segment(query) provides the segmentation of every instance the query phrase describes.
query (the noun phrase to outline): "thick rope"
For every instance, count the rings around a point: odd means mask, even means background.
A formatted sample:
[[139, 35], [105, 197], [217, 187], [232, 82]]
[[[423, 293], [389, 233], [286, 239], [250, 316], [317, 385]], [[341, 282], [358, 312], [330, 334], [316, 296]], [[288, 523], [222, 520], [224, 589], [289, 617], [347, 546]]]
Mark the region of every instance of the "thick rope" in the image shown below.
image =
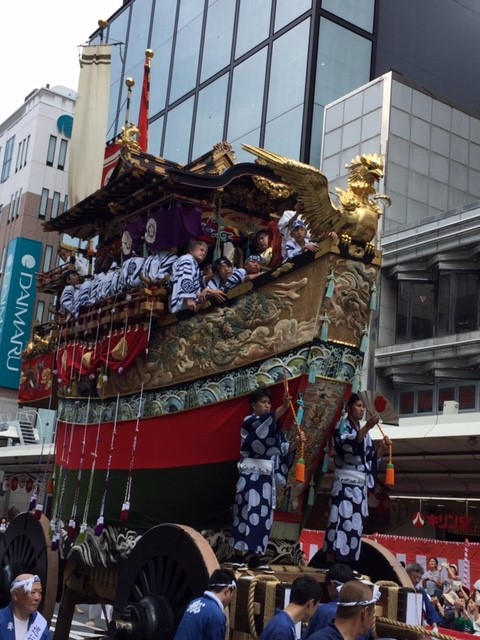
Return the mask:
[[411, 625], [391, 619], [382, 617], [379, 617], [374, 620], [380, 623], [389, 625], [421, 634], [422, 636], [426, 635], [441, 640], [458, 640], [458, 639], [435, 630], [426, 628], [421, 625]]
[[[247, 601], [247, 611], [250, 635], [252, 636], [253, 640], [258, 640], [258, 636], [255, 625], [254, 614], [255, 594], [256, 584], [259, 582], [272, 582], [279, 583], [280, 581], [275, 576], [267, 575], [254, 576], [249, 585]], [[272, 610], [272, 618], [275, 608], [275, 591], [273, 591], [273, 599], [272, 603], [268, 597], [268, 589], [265, 595], [265, 612], [269, 606]]]

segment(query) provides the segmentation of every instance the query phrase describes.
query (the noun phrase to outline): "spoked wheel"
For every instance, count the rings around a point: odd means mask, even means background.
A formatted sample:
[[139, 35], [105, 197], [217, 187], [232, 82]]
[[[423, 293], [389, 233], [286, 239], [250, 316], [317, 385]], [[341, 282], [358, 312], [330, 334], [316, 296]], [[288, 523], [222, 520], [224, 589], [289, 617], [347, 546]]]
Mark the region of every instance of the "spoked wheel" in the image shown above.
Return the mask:
[[49, 521], [43, 514], [40, 520], [36, 520], [31, 513], [27, 512], [18, 515], [8, 527], [0, 544], [0, 606], [6, 606], [10, 600], [9, 586], [16, 576], [23, 573], [29, 573], [38, 575], [42, 582], [43, 598], [39, 609], [47, 620], [50, 620], [53, 614], [56, 599], [58, 575], [58, 554], [50, 550]]
[[203, 537], [190, 527], [172, 524], [163, 524], [150, 529], [137, 543], [120, 571], [117, 590], [113, 607], [113, 617], [109, 627], [109, 637], [121, 640], [170, 640], [173, 636], [188, 602], [203, 593], [207, 586], [209, 577], [214, 570], [219, 568], [218, 562], [211, 548]]

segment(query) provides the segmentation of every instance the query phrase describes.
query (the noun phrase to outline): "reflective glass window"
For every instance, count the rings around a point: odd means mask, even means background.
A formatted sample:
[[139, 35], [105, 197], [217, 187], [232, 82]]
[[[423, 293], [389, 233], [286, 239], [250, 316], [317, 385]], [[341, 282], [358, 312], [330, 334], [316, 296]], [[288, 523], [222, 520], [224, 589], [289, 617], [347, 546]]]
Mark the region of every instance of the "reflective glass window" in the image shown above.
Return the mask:
[[35, 316], [36, 319], [40, 324], [43, 323], [44, 312], [45, 308], [45, 301], [40, 300], [37, 302], [37, 306]]
[[375, 0], [322, 0], [322, 9], [326, 10], [359, 27], [371, 33], [373, 32], [373, 27]]
[[271, 11], [271, 0], [241, 0], [238, 23], [235, 56], [237, 58], [267, 38], [269, 34]]
[[164, 117], [161, 117], [150, 123], [148, 135], [149, 135], [149, 152], [155, 155], [160, 155], [160, 147], [162, 138]]
[[192, 123], [193, 101], [193, 96], [179, 105], [168, 113], [164, 147], [162, 155], [166, 158], [175, 162], [184, 163], [188, 162], [188, 156]]
[[50, 135], [48, 148], [47, 153], [47, 157], [46, 164], [49, 166], [53, 166], [55, 152], [57, 140], [57, 136]]
[[21, 141], [18, 146], [16, 162], [15, 167], [15, 172], [17, 172], [21, 166], [21, 159], [22, 147], [24, 143], [24, 141]]
[[242, 149], [242, 144], [248, 144], [259, 147], [260, 135], [260, 126], [258, 128], [246, 134], [242, 134], [238, 139], [229, 139], [230, 144], [231, 144], [235, 154], [237, 162], [251, 162], [255, 159], [251, 154], [246, 151]]
[[162, 0], [164, 1], [155, 3], [155, 12], [153, 18], [151, 45], [155, 55], [151, 62], [150, 107], [150, 115], [153, 116], [165, 107], [166, 94], [168, 83], [176, 8], [176, 0]]
[[131, 71], [137, 64], [139, 60], [144, 60], [146, 50], [148, 46], [148, 37], [151, 18], [152, 4], [152, 0], [136, 0], [132, 4], [132, 9], [128, 40], [128, 47], [126, 52], [125, 71], [125, 76], [132, 75]]
[[13, 154], [15, 139], [15, 135], [7, 141], [5, 148], [5, 152], [3, 161], [1, 178], [1, 182], [5, 182], [8, 178], [10, 173], [11, 163]]
[[45, 218], [48, 204], [49, 193], [48, 189], [43, 188], [42, 190], [40, 204], [39, 210], [39, 214], [38, 214], [40, 218]]
[[266, 123], [265, 130], [265, 139], [264, 144], [265, 148], [285, 156], [297, 159], [299, 158], [302, 127], [303, 105], [299, 106]]
[[62, 139], [60, 143], [59, 155], [58, 160], [58, 169], [63, 170], [65, 166], [67, 149], [68, 147], [68, 141], [64, 139]]
[[323, 125], [324, 106], [366, 83], [370, 80], [371, 54], [371, 42], [364, 38], [326, 19], [321, 20], [315, 85], [310, 162], [319, 167], [320, 157], [321, 136]]
[[212, 148], [217, 142], [221, 142], [224, 138], [223, 134], [225, 118], [225, 105], [227, 88], [228, 74], [225, 74], [217, 80], [206, 87], [199, 93], [197, 109], [193, 150], [192, 154], [194, 158], [203, 154]]
[[459, 387], [459, 396], [458, 394], [459, 402], [459, 410], [470, 410], [475, 409], [476, 405], [476, 389], [475, 385], [465, 385]]
[[230, 63], [235, 5], [235, 0], [216, 0], [209, 3], [204, 43], [201, 72], [201, 80], [202, 82], [216, 73], [221, 69]]
[[418, 390], [418, 400], [417, 413], [433, 413], [433, 390]]
[[371, 54], [371, 42], [364, 38], [325, 19], [321, 19], [315, 90], [315, 102], [323, 106], [368, 82], [370, 78]]
[[256, 54], [248, 58], [241, 64], [234, 68], [233, 75], [227, 140], [234, 140], [260, 126], [265, 83], [265, 73], [267, 48], [265, 47]]
[[51, 216], [52, 219], [57, 217], [59, 213], [60, 199], [60, 193], [55, 191], [53, 193], [52, 205]]
[[310, 19], [307, 19], [275, 41], [273, 47], [268, 100], [267, 121], [271, 120], [301, 104], [304, 102], [305, 80], [309, 35]]
[[[125, 112], [117, 113], [121, 105], [123, 105], [126, 97], [126, 88], [124, 82], [123, 65], [123, 61], [125, 57], [125, 44], [118, 44], [111, 49], [111, 66], [110, 75], [112, 79], [116, 79], [112, 84], [110, 90], [109, 110], [107, 124], [107, 139], [110, 139], [119, 133], [125, 121]], [[126, 43], [126, 35], [129, 13], [129, 9], [122, 12], [112, 23], [108, 29], [108, 42]]]
[[277, 31], [312, 7], [312, 0], [276, 0], [275, 29]]
[[453, 401], [455, 400], [455, 387], [446, 387], [448, 388], [443, 387], [438, 389], [438, 406], [437, 408], [438, 412], [442, 412], [444, 408], [444, 402]]
[[49, 271], [51, 267], [51, 262], [53, 251], [53, 247], [50, 245], [46, 245], [45, 248], [42, 271], [45, 272]]
[[[203, 0], [188, 0], [188, 2], [181, 2], [180, 6], [179, 27], [176, 40], [172, 78], [169, 100], [170, 104], [195, 87], [197, 78], [198, 60], [202, 25], [203, 15]], [[187, 7], [190, 7], [190, 13], [187, 13]]]

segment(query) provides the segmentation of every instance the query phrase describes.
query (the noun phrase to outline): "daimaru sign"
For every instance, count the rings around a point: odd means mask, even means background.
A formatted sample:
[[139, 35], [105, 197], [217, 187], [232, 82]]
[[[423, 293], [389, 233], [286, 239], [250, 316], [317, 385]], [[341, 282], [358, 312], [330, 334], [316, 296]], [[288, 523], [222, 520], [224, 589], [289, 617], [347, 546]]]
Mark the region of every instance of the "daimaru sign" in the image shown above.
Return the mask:
[[34, 311], [36, 291], [36, 274], [40, 269], [40, 263], [42, 252], [42, 243], [24, 238], [15, 238], [9, 242], [7, 252], [0, 295], [0, 386], [14, 389], [18, 389], [21, 369], [21, 354], [30, 339], [31, 328]]

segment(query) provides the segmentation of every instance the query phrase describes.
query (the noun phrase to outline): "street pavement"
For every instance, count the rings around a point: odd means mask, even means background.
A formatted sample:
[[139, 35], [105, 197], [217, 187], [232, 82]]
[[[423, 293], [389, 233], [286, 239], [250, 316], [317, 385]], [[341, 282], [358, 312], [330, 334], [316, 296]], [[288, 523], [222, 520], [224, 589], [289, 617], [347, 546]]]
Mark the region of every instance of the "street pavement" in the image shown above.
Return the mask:
[[[106, 636], [106, 622], [102, 615], [101, 619], [99, 618], [96, 620], [97, 626], [93, 628], [86, 626], [86, 622], [88, 621], [88, 605], [79, 605], [83, 612], [82, 614], [75, 612], [70, 631], [69, 640], [82, 640], [95, 638], [98, 639], [103, 636]], [[55, 630], [59, 605], [57, 602], [55, 609], [50, 628], [52, 638]]]

